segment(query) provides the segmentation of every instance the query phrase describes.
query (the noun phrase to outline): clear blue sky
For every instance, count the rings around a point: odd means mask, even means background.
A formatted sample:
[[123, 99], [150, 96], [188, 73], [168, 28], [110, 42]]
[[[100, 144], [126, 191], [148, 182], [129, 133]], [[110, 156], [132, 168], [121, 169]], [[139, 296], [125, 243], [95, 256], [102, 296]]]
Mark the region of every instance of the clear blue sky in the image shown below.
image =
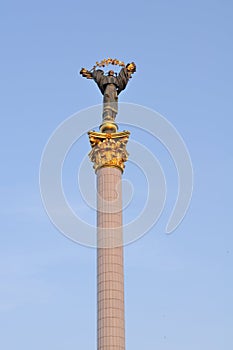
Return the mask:
[[[96, 348], [96, 250], [73, 243], [58, 232], [48, 219], [41, 202], [38, 182], [40, 158], [45, 144], [53, 131], [63, 120], [79, 110], [101, 102], [101, 96], [93, 82], [82, 79], [78, 73], [82, 66], [90, 68], [95, 62], [109, 56], [128, 61], [135, 60], [138, 69], [126, 91], [121, 96], [121, 101], [137, 103], [154, 109], [171, 121], [183, 137], [192, 157], [195, 181], [192, 203], [184, 221], [172, 235], [166, 237], [164, 230], [175, 198], [177, 184], [176, 173], [169, 156], [159, 143], [153, 150], [163, 165], [168, 183], [168, 200], [157, 226], [141, 239], [125, 248], [126, 314], [126, 349], [195, 350], [233, 349], [232, 324], [233, 307], [232, 302], [233, 285], [232, 276], [233, 251], [232, 222], [232, 167], [233, 55], [233, 3], [227, 0], [185, 1], [106, 2], [76, 1], [3, 1], [0, 8], [1, 58], [0, 72], [1, 120], [1, 168], [0, 321], [0, 347], [5, 350], [78, 349], [92, 350]], [[67, 190], [75, 203], [75, 166], [66, 168]], [[86, 153], [89, 149], [88, 140], [82, 144]]]

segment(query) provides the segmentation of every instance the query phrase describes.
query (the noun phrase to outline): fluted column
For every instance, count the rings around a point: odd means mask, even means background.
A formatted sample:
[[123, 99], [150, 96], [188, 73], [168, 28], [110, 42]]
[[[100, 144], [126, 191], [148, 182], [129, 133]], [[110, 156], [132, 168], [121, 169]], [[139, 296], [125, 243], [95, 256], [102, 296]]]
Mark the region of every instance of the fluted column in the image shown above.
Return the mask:
[[[125, 350], [125, 344], [124, 307], [124, 282], [123, 259], [122, 234], [121, 189], [121, 170], [113, 167], [102, 167], [97, 172], [98, 204], [97, 223], [98, 221], [98, 239], [97, 262], [97, 296], [98, 318], [98, 350]], [[106, 201], [104, 206], [102, 201]]]
[[97, 332], [98, 350], [125, 350], [125, 331], [124, 308], [124, 277], [123, 254], [122, 209], [122, 197], [121, 178], [124, 167], [124, 163], [127, 159], [126, 144], [129, 136], [129, 132], [116, 133], [112, 134], [90, 132], [89, 135], [91, 144], [93, 148], [89, 155], [97, 174], [97, 241], [98, 243], [97, 254]]

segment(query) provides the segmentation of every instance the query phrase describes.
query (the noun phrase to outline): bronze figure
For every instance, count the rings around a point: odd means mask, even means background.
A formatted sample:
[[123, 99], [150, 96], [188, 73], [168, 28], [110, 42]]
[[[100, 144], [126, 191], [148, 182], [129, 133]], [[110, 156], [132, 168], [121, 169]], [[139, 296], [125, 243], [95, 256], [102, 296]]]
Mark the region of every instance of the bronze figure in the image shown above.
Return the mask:
[[131, 76], [136, 70], [136, 66], [134, 62], [130, 63], [125, 66], [123, 62], [115, 59], [107, 59], [109, 60], [104, 60], [100, 63], [96, 62], [98, 66], [103, 66], [110, 64], [117, 64], [123, 67], [118, 74], [111, 70], [105, 75], [104, 71], [100, 69], [96, 69], [96, 65], [90, 71], [84, 68], [81, 69], [80, 74], [88, 79], [93, 79], [97, 84], [100, 90], [103, 95], [103, 123], [110, 122], [114, 122], [118, 111], [118, 96], [122, 90], [124, 90]]

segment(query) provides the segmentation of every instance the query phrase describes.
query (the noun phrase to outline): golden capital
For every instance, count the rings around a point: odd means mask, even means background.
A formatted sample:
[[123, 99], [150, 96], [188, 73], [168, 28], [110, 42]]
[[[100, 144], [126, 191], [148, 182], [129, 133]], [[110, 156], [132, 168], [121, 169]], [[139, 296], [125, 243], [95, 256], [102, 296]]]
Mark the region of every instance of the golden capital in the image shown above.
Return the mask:
[[89, 155], [90, 160], [94, 163], [93, 167], [96, 171], [102, 167], [117, 167], [123, 172], [125, 166], [124, 162], [128, 160], [128, 153], [126, 149], [126, 145], [128, 141], [130, 133], [129, 131], [125, 131], [116, 133], [102, 133], [91, 131], [88, 134], [92, 149]]

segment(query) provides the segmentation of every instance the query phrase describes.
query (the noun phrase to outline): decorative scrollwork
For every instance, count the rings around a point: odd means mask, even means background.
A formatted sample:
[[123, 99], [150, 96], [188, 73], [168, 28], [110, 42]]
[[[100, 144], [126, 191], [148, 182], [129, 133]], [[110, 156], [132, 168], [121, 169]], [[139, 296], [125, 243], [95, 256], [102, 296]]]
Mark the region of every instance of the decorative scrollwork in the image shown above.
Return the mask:
[[130, 133], [127, 131], [111, 134], [101, 133], [91, 131], [88, 133], [92, 149], [89, 155], [90, 160], [94, 163], [94, 167], [95, 171], [102, 167], [117, 167], [123, 172], [125, 167], [124, 163], [128, 160], [128, 153], [126, 149], [126, 145], [128, 141], [129, 135]]

